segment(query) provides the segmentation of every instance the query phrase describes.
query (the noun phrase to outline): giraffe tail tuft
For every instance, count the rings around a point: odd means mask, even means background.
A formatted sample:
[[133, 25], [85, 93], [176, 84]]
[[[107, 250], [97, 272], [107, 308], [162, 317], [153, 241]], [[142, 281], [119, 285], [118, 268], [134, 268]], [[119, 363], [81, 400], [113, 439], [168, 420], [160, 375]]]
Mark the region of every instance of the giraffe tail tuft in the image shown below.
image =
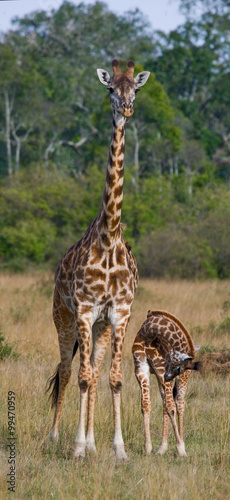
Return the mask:
[[196, 361], [198, 362], [194, 362], [193, 370], [197, 371], [201, 371], [202, 369], [202, 362], [200, 361]]
[[46, 392], [48, 393], [50, 390], [51, 392], [49, 396], [49, 399], [51, 399], [51, 408], [55, 407], [57, 403], [58, 396], [59, 390], [59, 376], [60, 362], [57, 367], [56, 372], [48, 379], [47, 384]]
[[73, 359], [77, 351], [79, 344], [78, 345], [78, 340], [76, 340], [75, 343], [73, 350], [72, 359]]

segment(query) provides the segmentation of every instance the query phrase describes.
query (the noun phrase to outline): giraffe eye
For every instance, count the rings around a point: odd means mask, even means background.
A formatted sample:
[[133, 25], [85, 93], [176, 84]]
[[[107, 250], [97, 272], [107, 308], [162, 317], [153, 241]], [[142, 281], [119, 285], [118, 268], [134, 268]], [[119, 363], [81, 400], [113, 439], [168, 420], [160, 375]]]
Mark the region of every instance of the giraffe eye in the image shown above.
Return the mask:
[[111, 92], [109, 93], [112, 93], [114, 92], [114, 89], [110, 87], [110, 88], [107, 89]]

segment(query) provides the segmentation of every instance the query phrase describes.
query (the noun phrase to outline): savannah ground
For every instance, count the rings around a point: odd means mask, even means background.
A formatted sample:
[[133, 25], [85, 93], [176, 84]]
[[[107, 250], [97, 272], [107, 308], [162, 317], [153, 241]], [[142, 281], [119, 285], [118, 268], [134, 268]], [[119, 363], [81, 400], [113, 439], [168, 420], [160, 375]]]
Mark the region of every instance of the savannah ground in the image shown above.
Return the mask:
[[220, 350], [228, 348], [230, 315], [230, 281], [176, 282], [141, 280], [134, 303], [132, 315], [125, 341], [123, 355], [122, 421], [124, 441], [130, 462], [117, 466], [112, 448], [113, 430], [111, 395], [109, 385], [109, 373], [110, 353], [108, 348], [98, 386], [95, 428], [95, 434], [98, 456], [88, 456], [83, 462], [75, 462], [72, 456], [73, 443], [76, 435], [79, 405], [79, 391], [77, 381], [79, 353], [74, 360], [71, 379], [66, 392], [60, 427], [60, 438], [58, 444], [49, 443], [48, 437], [52, 422], [53, 414], [44, 391], [47, 379], [54, 371], [59, 360], [59, 353], [57, 335], [52, 320], [52, 301], [53, 277], [49, 274], [10, 275], [4, 274], [0, 275], [1, 331], [8, 343], [15, 346], [15, 351], [20, 355], [15, 359], [13, 355], [0, 362], [1, 382], [1, 406], [0, 499], [8, 498], [6, 479], [9, 472], [7, 442], [7, 395], [9, 390], [16, 392], [16, 459], [17, 463], [16, 478], [16, 492], [8, 495], [15, 499], [88, 499], [96, 500], [113, 499], [214, 500], [226, 500], [229, 496], [229, 378], [226, 373], [218, 374], [214, 372], [193, 373], [188, 384], [184, 421], [187, 458], [182, 460], [177, 456], [174, 436], [170, 427], [169, 450], [162, 458], [155, 455], [161, 441], [162, 405], [155, 378], [151, 376], [151, 399], [152, 403], [151, 424], [153, 451], [149, 457], [143, 454], [144, 439], [139, 388], [134, 375], [131, 347], [134, 337], [145, 318], [148, 309], [165, 309], [179, 317], [189, 329], [196, 344], [206, 346], [206, 350]]

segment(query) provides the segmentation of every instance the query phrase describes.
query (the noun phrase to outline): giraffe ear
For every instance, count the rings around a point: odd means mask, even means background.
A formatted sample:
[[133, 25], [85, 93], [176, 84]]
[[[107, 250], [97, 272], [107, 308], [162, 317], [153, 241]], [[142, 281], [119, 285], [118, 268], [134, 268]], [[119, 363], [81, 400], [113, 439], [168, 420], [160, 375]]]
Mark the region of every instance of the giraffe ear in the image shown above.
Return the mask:
[[98, 77], [101, 83], [105, 85], [109, 85], [111, 81], [111, 78], [109, 74], [106, 70], [102, 69], [97, 69], [97, 71]]
[[150, 73], [151, 72], [145, 71], [142, 72], [138, 73], [138, 74], [134, 79], [135, 85], [136, 83], [137, 87], [139, 87], [143, 86], [147, 81], [149, 77]]
[[182, 365], [186, 365], [188, 362], [193, 360], [193, 357], [189, 356], [185, 354], [182, 354], [181, 356], [181, 360], [180, 360]]
[[174, 353], [177, 357], [177, 358], [181, 365], [186, 365], [188, 362], [193, 360], [193, 357], [190, 356], [185, 353], [181, 353], [181, 352], [175, 350]]

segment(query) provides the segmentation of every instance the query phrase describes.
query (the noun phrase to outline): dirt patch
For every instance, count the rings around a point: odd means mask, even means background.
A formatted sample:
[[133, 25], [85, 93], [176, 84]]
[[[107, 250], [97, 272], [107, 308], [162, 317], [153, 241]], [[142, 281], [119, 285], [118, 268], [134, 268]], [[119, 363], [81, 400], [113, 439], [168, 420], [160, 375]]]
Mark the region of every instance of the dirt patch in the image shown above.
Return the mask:
[[203, 373], [210, 372], [214, 372], [218, 374], [229, 374], [230, 372], [230, 349], [227, 349], [222, 351], [209, 353], [205, 353], [200, 356], [199, 361], [201, 361], [202, 365], [201, 372]]

